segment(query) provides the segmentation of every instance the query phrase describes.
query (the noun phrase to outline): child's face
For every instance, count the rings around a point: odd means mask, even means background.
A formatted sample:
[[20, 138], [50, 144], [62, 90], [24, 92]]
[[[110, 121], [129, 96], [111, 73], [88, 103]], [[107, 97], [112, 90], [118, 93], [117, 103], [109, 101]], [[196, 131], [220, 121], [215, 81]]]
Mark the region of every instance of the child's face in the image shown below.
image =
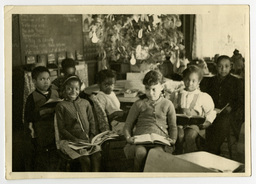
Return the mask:
[[158, 100], [162, 92], [163, 88], [163, 87], [159, 82], [158, 84], [150, 86], [146, 85], [145, 86], [145, 91], [146, 95], [149, 99], [154, 101]]
[[74, 67], [69, 67], [65, 69], [65, 75], [74, 75], [76, 70]]
[[100, 91], [104, 92], [105, 94], [109, 94], [114, 90], [115, 82], [115, 78], [109, 78], [105, 79], [102, 83], [99, 84]]
[[230, 72], [231, 68], [231, 64], [229, 60], [227, 59], [222, 59], [222, 60], [218, 62], [217, 67], [218, 74], [222, 77], [223, 77], [227, 76]]
[[72, 81], [66, 85], [65, 88], [65, 93], [67, 98], [72, 101], [76, 100], [76, 99], [78, 96], [80, 92], [80, 85], [78, 81]]
[[185, 77], [183, 81], [184, 81], [185, 86], [185, 90], [191, 92], [199, 88], [199, 83], [200, 83], [199, 79], [199, 75], [196, 73], [191, 73], [189, 76]]
[[39, 74], [36, 80], [34, 78], [33, 81], [34, 83], [36, 88], [41, 91], [44, 92], [46, 92], [49, 88], [51, 84], [50, 77], [49, 73], [47, 72], [43, 72]]

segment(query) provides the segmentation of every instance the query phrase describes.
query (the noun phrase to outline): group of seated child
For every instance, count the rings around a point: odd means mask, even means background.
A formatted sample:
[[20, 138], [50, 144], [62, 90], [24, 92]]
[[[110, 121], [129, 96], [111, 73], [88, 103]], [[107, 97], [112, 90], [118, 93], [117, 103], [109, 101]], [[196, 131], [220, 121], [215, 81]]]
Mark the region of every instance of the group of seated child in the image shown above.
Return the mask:
[[[75, 61], [71, 59], [64, 59], [62, 65], [64, 76], [60, 76], [51, 83], [49, 70], [43, 66], [36, 67], [32, 72], [32, 77], [36, 90], [29, 95], [26, 102], [24, 118], [25, 120], [25, 142], [26, 146], [25, 167], [27, 171], [55, 171], [54, 164], [50, 163], [48, 155], [56, 152], [54, 132], [54, 115], [56, 115], [57, 122], [60, 139], [60, 150], [71, 157], [74, 152], [68, 146], [68, 141], [79, 142], [90, 142], [96, 133], [94, 117], [90, 103], [86, 100], [79, 97], [82, 84], [78, 76], [75, 75]], [[115, 73], [110, 70], [103, 70], [98, 73], [98, 82], [100, 89], [100, 91], [97, 96], [104, 110], [106, 111], [109, 121], [114, 121], [120, 117], [123, 117], [124, 113], [120, 108], [120, 103], [114, 93]], [[84, 156], [81, 154], [77, 160], [80, 162], [82, 171], [100, 171], [101, 154], [98, 152], [88, 156]], [[44, 115], [42, 114], [44, 105], [49, 99], [56, 100], [60, 99], [60, 98], [64, 100], [57, 104], [56, 108], [49, 107]], [[41, 156], [37, 153], [41, 151]], [[59, 155], [54, 155], [56, 159]]]
[[[147, 154], [150, 149], [158, 149], [166, 152], [178, 154], [192, 152], [198, 150], [197, 139], [199, 137], [205, 140], [205, 145], [204, 150], [215, 154], [220, 154], [220, 147], [229, 134], [229, 130], [232, 125], [231, 121], [236, 111], [243, 106], [243, 87], [241, 81], [234, 77], [230, 73], [231, 67], [230, 58], [227, 56], [220, 56], [217, 61], [217, 75], [211, 78], [204, 88], [208, 91], [200, 91], [200, 83], [203, 78], [203, 74], [202, 69], [194, 65], [190, 66], [183, 71], [183, 75], [184, 89], [179, 91], [174, 100], [165, 97], [163, 83], [164, 81], [161, 72], [154, 70], [147, 72], [143, 80], [145, 88], [145, 94], [131, 106], [123, 128], [123, 134], [127, 142], [124, 151], [126, 157], [134, 159], [134, 171], [138, 172], [142, 171], [146, 160]], [[54, 130], [50, 124], [53, 124], [53, 115], [56, 114], [57, 123], [61, 139], [60, 148], [66, 155], [72, 155], [72, 151], [68, 148], [67, 141], [71, 141], [76, 142], [85, 141], [89, 142], [95, 134], [95, 123], [91, 105], [88, 101], [79, 97], [81, 89], [81, 81], [74, 73], [74, 64], [69, 65], [74, 61], [68, 61], [64, 69], [65, 76], [54, 81], [51, 89], [50, 73], [47, 68], [41, 66], [35, 68], [32, 72], [32, 76], [36, 89], [27, 99], [25, 111], [25, 134], [30, 144], [30, 150], [28, 149], [26, 158], [34, 158], [32, 154], [35, 144], [37, 150], [48, 150], [55, 142], [54, 137], [48, 136]], [[98, 85], [100, 90], [97, 94], [100, 103], [108, 116], [109, 122], [113, 122], [126, 115], [120, 108], [120, 103], [114, 92], [115, 79], [115, 73], [111, 70], [103, 70], [98, 73]], [[100, 171], [101, 154], [98, 152], [90, 156], [81, 155], [78, 159], [81, 164], [82, 171]], [[171, 146], [165, 146], [157, 144], [147, 145], [139, 144], [135, 144], [136, 135], [148, 134], [153, 133], [166, 137]], [[177, 125], [177, 120], [176, 113], [181, 113], [191, 116], [200, 116], [206, 119], [199, 125]], [[41, 116], [40, 111], [40, 107], [49, 99], [59, 98], [60, 95], [64, 100], [59, 102], [54, 110], [50, 112], [51, 116]], [[32, 169], [32, 159], [27, 159], [26, 164], [30, 170], [40, 171], [44, 169], [40, 164]], [[228, 106], [219, 114], [216, 113], [215, 108], [222, 108]], [[47, 171], [52, 170], [47, 167]]]

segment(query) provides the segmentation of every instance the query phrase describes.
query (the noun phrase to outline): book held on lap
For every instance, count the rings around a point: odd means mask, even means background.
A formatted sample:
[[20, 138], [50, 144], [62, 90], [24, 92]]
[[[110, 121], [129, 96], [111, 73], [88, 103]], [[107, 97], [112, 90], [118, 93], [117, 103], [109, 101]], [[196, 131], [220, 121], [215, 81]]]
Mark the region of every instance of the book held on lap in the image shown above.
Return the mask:
[[153, 133], [149, 134], [145, 134], [134, 136], [135, 140], [134, 139], [134, 144], [161, 144], [170, 146], [171, 145], [169, 140], [166, 137]]
[[176, 114], [177, 120], [177, 125], [199, 125], [204, 123], [205, 119], [205, 117], [199, 116], [189, 116], [185, 114]]
[[90, 155], [99, 151], [101, 151], [101, 147], [102, 143], [103, 143], [108, 140], [114, 139], [119, 136], [119, 135], [113, 132], [114, 131], [108, 131], [108, 130], [106, 131], [101, 133], [92, 138], [91, 143], [83, 141], [79, 142], [69, 142], [68, 146], [74, 150], [79, 152], [80, 154], [85, 155]]

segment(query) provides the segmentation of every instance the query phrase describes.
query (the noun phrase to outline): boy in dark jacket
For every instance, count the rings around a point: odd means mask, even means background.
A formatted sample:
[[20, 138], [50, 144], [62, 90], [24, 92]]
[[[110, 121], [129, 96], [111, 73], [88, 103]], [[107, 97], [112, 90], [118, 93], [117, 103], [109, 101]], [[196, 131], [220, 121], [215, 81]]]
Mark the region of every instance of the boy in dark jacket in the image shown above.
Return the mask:
[[45, 171], [52, 170], [50, 164], [49, 166], [50, 160], [45, 158], [46, 154], [52, 154], [51, 150], [55, 150], [55, 142], [53, 121], [54, 119], [54, 107], [41, 107], [50, 99], [58, 99], [58, 91], [50, 89], [51, 82], [50, 79], [50, 72], [46, 67], [40, 66], [33, 69], [32, 74], [32, 78], [36, 89], [28, 96], [25, 107], [24, 121], [25, 137], [24, 141], [26, 146], [24, 146], [25, 151], [25, 166], [26, 170], [31, 171], [35, 170], [38, 171]]
[[227, 105], [227, 106], [222, 112], [217, 115], [217, 117], [211, 126], [207, 129], [206, 134], [206, 143], [207, 151], [216, 154], [220, 154], [220, 148], [225, 139], [229, 136], [230, 131], [231, 127], [234, 122], [234, 117], [239, 110], [244, 109], [244, 90], [243, 85], [241, 80], [235, 77], [230, 74], [231, 66], [231, 59], [227, 56], [223, 55], [218, 57], [217, 62], [217, 75], [209, 79], [206, 91], [212, 98], [214, 102], [216, 108], [221, 109]]

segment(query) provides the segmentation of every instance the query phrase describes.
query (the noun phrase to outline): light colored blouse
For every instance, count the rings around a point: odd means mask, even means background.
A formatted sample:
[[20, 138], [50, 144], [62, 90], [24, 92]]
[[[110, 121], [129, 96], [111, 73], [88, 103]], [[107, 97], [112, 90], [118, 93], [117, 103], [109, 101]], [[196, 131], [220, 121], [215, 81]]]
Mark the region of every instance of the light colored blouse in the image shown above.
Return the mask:
[[109, 115], [116, 111], [121, 111], [120, 107], [120, 103], [117, 97], [114, 92], [112, 92], [109, 94], [108, 94], [103, 93], [105, 92], [99, 91], [97, 95], [96, 95], [101, 105], [107, 114], [108, 115]]
[[[198, 95], [198, 97], [193, 108], [198, 114], [198, 115], [202, 116], [206, 118], [206, 121], [208, 121], [212, 123], [216, 117], [216, 111], [213, 109], [215, 108], [214, 103], [211, 97], [211, 96], [206, 93], [202, 92], [198, 89], [192, 92], [189, 92], [185, 90], [180, 91], [179, 94], [176, 95], [176, 98], [174, 102], [175, 104], [176, 102], [175, 107], [185, 108], [189, 109], [193, 100], [195, 95]], [[180, 99], [180, 100], [178, 99], [179, 97]]]

